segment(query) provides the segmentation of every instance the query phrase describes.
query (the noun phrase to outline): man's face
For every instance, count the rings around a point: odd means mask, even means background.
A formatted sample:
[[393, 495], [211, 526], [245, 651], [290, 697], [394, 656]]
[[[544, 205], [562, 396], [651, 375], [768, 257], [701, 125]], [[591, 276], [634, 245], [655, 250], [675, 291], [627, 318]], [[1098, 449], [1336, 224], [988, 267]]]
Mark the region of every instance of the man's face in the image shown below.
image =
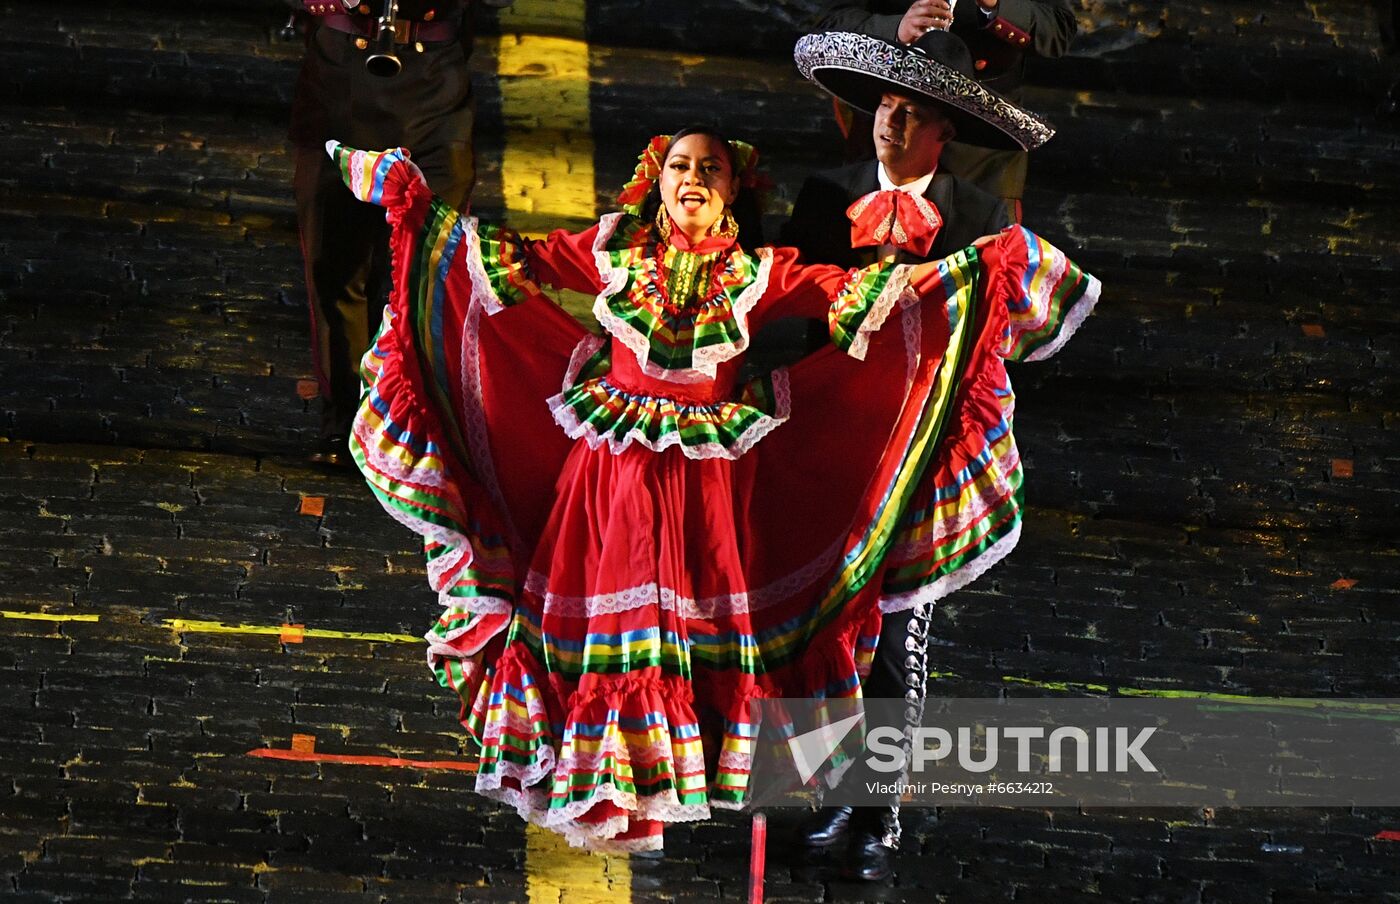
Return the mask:
[[873, 135], [877, 157], [891, 175], [909, 179], [918, 178], [934, 169], [945, 143], [952, 138], [953, 130], [947, 115], [938, 107], [900, 94], [885, 93], [876, 111]]

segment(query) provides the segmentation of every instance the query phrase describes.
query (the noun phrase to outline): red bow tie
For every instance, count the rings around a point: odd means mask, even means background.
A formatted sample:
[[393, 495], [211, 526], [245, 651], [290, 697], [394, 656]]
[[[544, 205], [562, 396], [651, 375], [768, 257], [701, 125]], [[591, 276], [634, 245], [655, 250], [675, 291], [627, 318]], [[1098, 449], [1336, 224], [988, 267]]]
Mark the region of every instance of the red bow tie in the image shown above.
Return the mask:
[[923, 196], [896, 190], [877, 190], [860, 198], [848, 208], [847, 215], [851, 222], [851, 243], [853, 248], [890, 244], [919, 256], [927, 257], [935, 237], [943, 222], [937, 208]]

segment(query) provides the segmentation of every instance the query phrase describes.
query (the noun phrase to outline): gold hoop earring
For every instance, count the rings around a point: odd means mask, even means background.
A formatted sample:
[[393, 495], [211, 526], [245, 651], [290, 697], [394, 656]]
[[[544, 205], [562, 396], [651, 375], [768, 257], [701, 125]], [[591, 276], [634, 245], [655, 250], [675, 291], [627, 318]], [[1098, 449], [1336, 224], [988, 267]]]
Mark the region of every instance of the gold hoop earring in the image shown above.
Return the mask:
[[664, 204], [658, 207], [657, 213], [654, 218], [654, 223], [659, 240], [664, 243], [669, 242], [671, 236], [672, 226], [671, 220]]
[[730, 208], [726, 206], [721, 216], [710, 228], [708, 234], [712, 236], [722, 236], [730, 238], [736, 237], [738, 233], [738, 225]]

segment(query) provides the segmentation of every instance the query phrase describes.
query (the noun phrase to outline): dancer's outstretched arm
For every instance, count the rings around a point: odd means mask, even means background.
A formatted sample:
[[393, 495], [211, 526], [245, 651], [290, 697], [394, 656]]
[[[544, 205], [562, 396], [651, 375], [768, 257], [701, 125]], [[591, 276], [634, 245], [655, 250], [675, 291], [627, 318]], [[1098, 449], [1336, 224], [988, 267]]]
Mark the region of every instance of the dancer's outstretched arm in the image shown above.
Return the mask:
[[504, 225], [484, 222], [472, 217], [466, 217], [432, 194], [422, 173], [405, 147], [373, 152], [355, 149], [331, 140], [326, 146], [348, 188], [361, 200], [385, 207], [390, 224], [399, 224], [408, 210], [420, 205], [434, 207], [424, 221], [444, 236], [452, 231], [448, 220], [459, 219], [466, 246], [479, 254], [484, 276], [491, 284], [502, 307], [530, 298], [543, 297], [539, 285], [595, 294], [603, 288], [594, 255], [600, 229], [598, 225], [577, 234], [558, 229], [541, 240], [526, 239]]

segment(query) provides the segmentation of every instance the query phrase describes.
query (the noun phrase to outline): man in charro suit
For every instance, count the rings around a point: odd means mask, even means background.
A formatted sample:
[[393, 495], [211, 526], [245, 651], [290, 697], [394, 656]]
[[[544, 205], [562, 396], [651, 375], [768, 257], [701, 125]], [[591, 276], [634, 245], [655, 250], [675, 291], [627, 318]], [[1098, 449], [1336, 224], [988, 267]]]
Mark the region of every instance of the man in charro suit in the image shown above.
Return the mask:
[[[973, 60], [965, 43], [945, 30], [931, 29], [907, 48], [861, 34], [837, 33], [809, 35], [798, 42], [795, 58], [801, 73], [841, 101], [872, 114], [876, 159], [816, 174], [805, 181], [783, 233], [783, 243], [797, 247], [806, 261], [859, 268], [881, 261], [916, 263], [943, 258], [1013, 223], [1006, 201], [943, 169], [942, 157], [955, 134], [969, 138], [983, 146], [1025, 152], [1054, 135], [1048, 124], [975, 82]], [[847, 872], [854, 878], [875, 881], [889, 877], [900, 834], [897, 799], [878, 807], [825, 807], [803, 834], [806, 844], [816, 850], [847, 843]], [[900, 699], [922, 711], [927, 673], [928, 610], [923, 603], [914, 608], [885, 612], [870, 674], [861, 685], [865, 698]], [[859, 760], [842, 779], [842, 788], [890, 778], [870, 773]]]
[[[904, 0], [841, 0], [828, 5], [818, 17], [814, 30], [863, 33], [908, 46], [929, 30], [946, 29], [967, 43], [973, 60], [973, 75], [980, 84], [1019, 104], [1027, 61], [1031, 57], [1058, 58], [1066, 53], [1078, 29], [1071, 0]], [[1028, 156], [1020, 150], [982, 146], [973, 141], [954, 141], [945, 148], [942, 161], [943, 170], [962, 176], [985, 190], [1007, 201], [1010, 214], [1020, 223], [1020, 205], [1027, 174]], [[867, 138], [869, 120], [857, 114], [848, 123], [847, 160], [867, 159], [872, 151]]]
[[388, 279], [388, 228], [381, 208], [360, 202], [348, 193], [324, 147], [332, 138], [360, 148], [407, 147], [435, 193], [464, 210], [475, 180], [472, 140], [474, 105], [468, 63], [472, 42], [470, 0], [399, 0], [392, 48], [403, 68], [391, 77], [367, 72], [366, 60], [373, 51], [384, 0], [298, 0], [310, 17], [306, 53], [294, 96], [290, 134], [295, 150], [294, 187], [312, 329], [312, 353], [322, 404], [321, 443], [312, 460], [337, 465], [349, 463], [347, 440], [360, 392], [359, 364], [380, 319], [375, 309]]
[[[891, 91], [883, 92], [876, 107], [873, 128], [877, 158], [812, 175], [804, 182], [782, 234], [783, 243], [798, 248], [805, 260], [858, 268], [891, 256], [899, 263], [917, 263], [941, 258], [1013, 223], [1005, 202], [965, 179], [940, 170], [940, 158], [957, 130], [948, 108], [914, 92]], [[929, 201], [939, 222], [928, 243], [884, 241], [872, 233], [859, 234], [848, 213], [855, 202], [876, 192], [900, 192]], [[927, 219], [919, 207], [910, 205], [911, 216], [918, 222]]]
[[[975, 79], [976, 68], [967, 45], [947, 30], [933, 29], [922, 34], [904, 55], [919, 65], [928, 60], [927, 75], [915, 69], [912, 79], [880, 72], [864, 73], [851, 70], [866, 63], [863, 57], [846, 69], [816, 66], [823, 75], [810, 77], [841, 101], [868, 115], [874, 158], [814, 174], [805, 180], [781, 236], [783, 243], [799, 248], [805, 260], [854, 267], [892, 256], [898, 263], [917, 263], [945, 256], [1011, 224], [1015, 218], [1006, 201], [947, 169], [946, 157], [956, 137], [972, 141], [991, 152], [1023, 155], [1053, 134], [1043, 122], [1011, 103], [1001, 112], [997, 104], [1006, 100], [979, 83], [971, 94], [964, 86]], [[860, 198], [900, 192], [925, 199], [935, 212], [931, 220], [921, 205], [907, 204], [899, 210], [909, 241], [862, 230], [859, 220], [871, 220], [871, 209], [859, 212], [852, 207]]]

